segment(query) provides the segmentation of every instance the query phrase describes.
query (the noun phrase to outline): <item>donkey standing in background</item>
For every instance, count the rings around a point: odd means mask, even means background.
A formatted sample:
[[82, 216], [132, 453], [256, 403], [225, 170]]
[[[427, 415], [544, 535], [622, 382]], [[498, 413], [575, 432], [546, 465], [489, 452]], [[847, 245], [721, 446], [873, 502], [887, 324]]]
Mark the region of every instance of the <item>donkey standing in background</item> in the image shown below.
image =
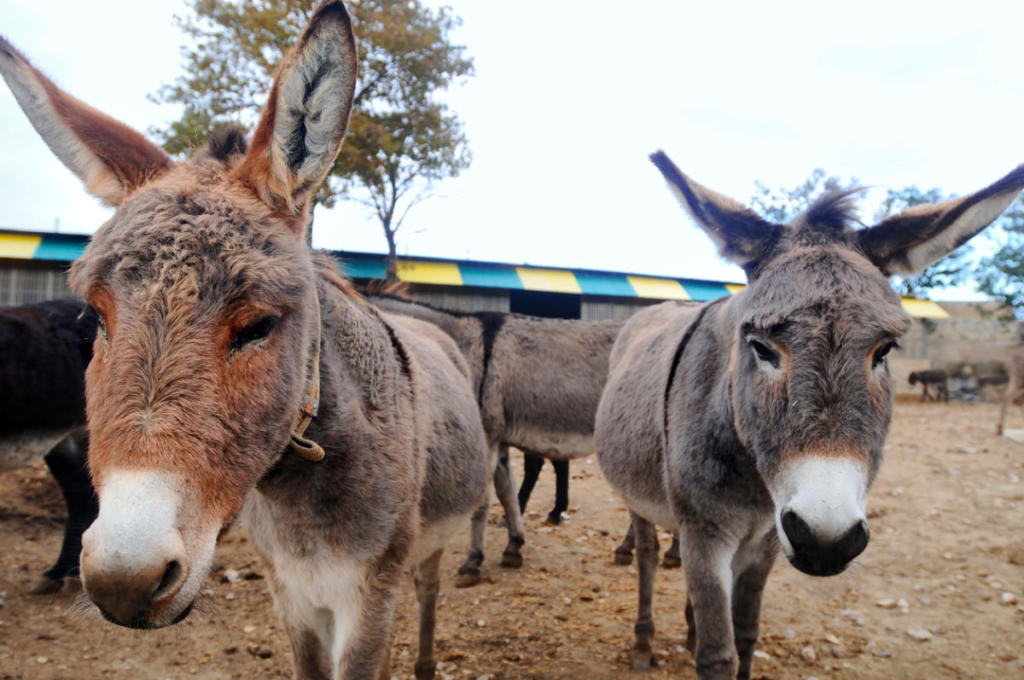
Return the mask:
[[86, 450], [84, 373], [91, 357], [98, 319], [80, 300], [51, 300], [0, 309], [0, 471], [17, 469], [42, 458], [57, 482], [64, 498], [68, 513], [60, 552], [55, 564], [45, 571], [31, 590], [37, 595], [59, 591], [65, 577], [78, 575], [82, 534], [97, 516], [98, 506], [86, 465]]
[[632, 666], [639, 671], [651, 667], [653, 577], [658, 548], [655, 524], [679, 530], [688, 593], [686, 615], [700, 679], [750, 678], [762, 593], [779, 545], [792, 565], [806, 573], [823, 577], [841, 572], [867, 546], [866, 493], [878, 470], [892, 411], [892, 387], [886, 356], [911, 324], [886, 276], [915, 273], [969, 239], [997, 217], [1024, 187], [1024, 165], [979, 193], [934, 205], [920, 205], [858, 232], [849, 226], [854, 216], [849, 192], [824, 197], [787, 225], [777, 225], [688, 179], [660, 152], [651, 157], [679, 199], [727, 259], [744, 267], [750, 285], [736, 295], [693, 308], [671, 302], [645, 309], [628, 320], [612, 351], [609, 378], [597, 413], [595, 432], [599, 460], [607, 480], [627, 501], [636, 530], [639, 598]]
[[1007, 366], [1009, 379], [1000, 408], [1000, 414], [996, 434], [1001, 436], [1003, 433], [1007, 409], [1010, 403], [1018, 405], [1024, 404], [1024, 346], [1013, 349], [1009, 354]]
[[[501, 566], [521, 566], [524, 531], [520, 508], [514, 490], [515, 478], [507, 463], [509, 445], [553, 461], [564, 461], [593, 454], [593, 419], [607, 375], [609, 353], [623, 321], [585, 321], [543, 318], [511, 313], [493, 312], [462, 313], [446, 311], [394, 296], [368, 295], [369, 302], [384, 310], [421, 319], [435, 325], [454, 339], [469, 363], [473, 390], [477, 397], [489, 445], [502, 459], [495, 471], [494, 486], [505, 513], [510, 540], [502, 556]], [[488, 504], [483, 504], [473, 516], [470, 552], [459, 570], [458, 587], [468, 587], [480, 582]]]
[[206, 579], [218, 535], [239, 512], [269, 567], [269, 583], [292, 643], [296, 676], [303, 678], [386, 678], [399, 577], [413, 568], [420, 607], [420, 652], [415, 667], [417, 679], [434, 677], [432, 649], [440, 556], [445, 542], [484, 500], [493, 467], [459, 350], [445, 335], [413, 319], [385, 318], [359, 297], [326, 256], [314, 257], [305, 242], [312, 196], [334, 161], [346, 127], [356, 80], [356, 48], [344, 4], [328, 0], [318, 4], [295, 49], [283, 62], [249, 149], [237, 130], [224, 131], [186, 162], [175, 163], [142, 136], [64, 93], [0, 39], [0, 69], [29, 118], [56, 155], [117, 213], [99, 229], [71, 272], [72, 285], [87, 298], [100, 317], [100, 333], [87, 374], [88, 420], [92, 442], [89, 464], [100, 500], [100, 516], [83, 537], [82, 569], [85, 592], [109, 621], [138, 629], [165, 626], [186, 618]]
[[939, 369], [927, 370], [911, 372], [908, 379], [910, 385], [912, 386], [918, 383], [922, 384], [922, 403], [926, 401], [931, 395], [929, 395], [929, 386], [935, 386], [936, 395], [930, 398], [934, 401], [949, 402], [948, 389], [948, 377], [946, 371]]

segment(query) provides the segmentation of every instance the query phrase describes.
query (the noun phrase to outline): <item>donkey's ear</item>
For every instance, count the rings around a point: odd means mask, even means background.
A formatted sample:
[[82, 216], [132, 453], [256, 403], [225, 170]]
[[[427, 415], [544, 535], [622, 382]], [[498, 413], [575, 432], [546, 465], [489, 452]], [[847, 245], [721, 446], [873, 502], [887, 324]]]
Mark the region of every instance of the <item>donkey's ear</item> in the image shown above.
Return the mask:
[[[353, 102], [357, 60], [355, 43], [348, 14], [341, 0], [325, 0], [318, 5], [296, 46], [285, 59], [273, 85], [245, 160], [236, 171], [239, 178], [251, 187], [261, 199], [280, 212], [300, 216], [304, 213], [313, 194], [328, 172], [340, 148]], [[297, 230], [304, 230], [306, 219], [291, 220]]]
[[783, 227], [765, 220], [748, 208], [729, 198], [716, 193], [695, 182], [682, 173], [663, 151], [659, 151], [650, 155], [650, 159], [659, 170], [682, 205], [715, 243], [722, 257], [748, 269], [758, 261], [780, 234]]
[[0, 36], [0, 70], [20, 106], [44, 141], [63, 164], [83, 181], [87, 191], [109, 205], [116, 206], [132, 191], [167, 169], [171, 161], [163, 151], [134, 130], [65, 93], [37, 69], [4, 38]]
[[934, 204], [923, 204], [889, 217], [872, 227], [858, 232], [857, 236], [862, 252], [885, 273], [908, 275], [916, 273], [953, 251], [994, 221], [1010, 204], [1024, 188], [1024, 164], [995, 183], [970, 195]]

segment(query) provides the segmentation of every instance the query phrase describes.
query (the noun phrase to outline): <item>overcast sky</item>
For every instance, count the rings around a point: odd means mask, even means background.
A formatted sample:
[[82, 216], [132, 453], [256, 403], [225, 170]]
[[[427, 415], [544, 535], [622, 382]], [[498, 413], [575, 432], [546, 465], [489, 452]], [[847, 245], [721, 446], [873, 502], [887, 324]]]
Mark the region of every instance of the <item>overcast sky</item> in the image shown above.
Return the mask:
[[[742, 281], [741, 271], [719, 260], [707, 239], [685, 216], [646, 156], [662, 147], [685, 172], [706, 185], [746, 203], [759, 180], [773, 187], [797, 185], [816, 167], [878, 187], [930, 186], [962, 194], [982, 187], [1024, 161], [1024, 2], [805, 2], [545, 1], [504, 3], [463, 0], [449, 3], [465, 21], [455, 36], [475, 59], [476, 75], [447, 96], [464, 121], [475, 162], [460, 178], [439, 184], [440, 197], [414, 207], [399, 235], [400, 253]], [[140, 130], [174, 118], [177, 110], [148, 103], [145, 96], [179, 75], [181, 34], [172, 17], [185, 10], [183, 0], [93, 0], [89, 2], [6, 0], [0, 4], [0, 31], [66, 90]], [[0, 90], [0, 119], [4, 141], [0, 162], [1, 227], [91, 232], [109, 215], [54, 158], [30, 127], [7, 89]], [[316, 214], [315, 246], [366, 251], [384, 250], [382, 231], [363, 206], [348, 206]]]

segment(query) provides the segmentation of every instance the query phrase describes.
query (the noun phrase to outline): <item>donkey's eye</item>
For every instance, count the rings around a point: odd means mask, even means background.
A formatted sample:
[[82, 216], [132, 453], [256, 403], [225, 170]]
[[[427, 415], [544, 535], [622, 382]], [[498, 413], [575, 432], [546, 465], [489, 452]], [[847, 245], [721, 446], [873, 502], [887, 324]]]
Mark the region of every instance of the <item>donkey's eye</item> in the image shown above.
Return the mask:
[[895, 341], [891, 341], [878, 348], [873, 356], [872, 368], [874, 369], [879, 367], [884, 363], [887, 356], [891, 350], [900, 348], [900, 345]]
[[237, 332], [230, 347], [230, 352], [234, 353], [242, 349], [246, 346], [266, 339], [269, 335], [279, 324], [279, 319], [275, 316], [267, 316]]
[[90, 313], [96, 317], [97, 321], [97, 330], [105, 344], [109, 342], [109, 335], [105, 319], [95, 308], [90, 305], [83, 310], [79, 318], [83, 317]]
[[755, 354], [758, 360], [764, 362], [768, 363], [774, 368], [779, 368], [780, 364], [779, 354], [772, 350], [766, 345], [753, 339], [747, 341]]

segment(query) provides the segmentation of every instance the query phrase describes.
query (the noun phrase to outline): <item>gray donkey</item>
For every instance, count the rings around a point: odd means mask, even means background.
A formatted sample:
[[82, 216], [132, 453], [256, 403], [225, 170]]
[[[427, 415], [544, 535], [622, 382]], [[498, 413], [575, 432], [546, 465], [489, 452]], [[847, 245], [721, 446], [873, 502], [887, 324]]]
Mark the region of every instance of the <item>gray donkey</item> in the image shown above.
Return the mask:
[[1007, 367], [1009, 375], [1009, 381], [1001, 403], [999, 419], [996, 432], [997, 436], [1003, 434], [1006, 415], [1009, 404], [1013, 403], [1019, 405], [1024, 404], [1024, 346], [1012, 349], [1008, 356]]
[[750, 285], [738, 294], [693, 308], [671, 302], [645, 309], [628, 321], [613, 348], [609, 377], [597, 414], [595, 428], [598, 457], [607, 480], [627, 501], [636, 530], [640, 595], [632, 666], [641, 671], [651, 666], [653, 576], [657, 554], [656, 525], [679, 530], [688, 593], [686, 615], [699, 678], [748, 678], [757, 637], [761, 595], [779, 545], [792, 565], [806, 574], [825, 576], [840, 573], [867, 546], [866, 495], [879, 467], [892, 411], [892, 386], [886, 356], [911, 324], [886, 276], [916, 272], [953, 250], [993, 221], [1024, 187], [1024, 165], [976, 194], [934, 205], [918, 206], [867, 229], [853, 230], [850, 192], [824, 197], [787, 225], [771, 224], [746, 208], [691, 181], [660, 151], [651, 157], [683, 205], [728, 259], [744, 267]]
[[[454, 339], [469, 363], [472, 387], [477, 397], [485, 431], [491, 449], [501, 455], [494, 476], [494, 487], [506, 514], [509, 540], [500, 564], [515, 567], [522, 565], [521, 547], [524, 541], [524, 529], [515, 490], [514, 474], [507, 466], [509, 446], [555, 461], [565, 461], [593, 454], [593, 419], [607, 375], [609, 354], [623, 321], [585, 321], [543, 318], [511, 313], [493, 312], [464, 313], [448, 311], [393, 296], [372, 293], [366, 298], [381, 309], [431, 322]], [[470, 553], [459, 569], [458, 586], [465, 587], [479, 583], [488, 506], [484, 503], [473, 516]]]
[[420, 652], [414, 668], [419, 679], [434, 676], [432, 649], [439, 562], [444, 543], [484, 501], [493, 467], [461, 354], [450, 338], [418, 320], [383, 316], [359, 297], [327, 256], [313, 257], [305, 238], [313, 194], [333, 163], [345, 132], [356, 80], [356, 48], [344, 4], [328, 0], [318, 4], [294, 51], [285, 58], [249, 147], [236, 129], [223, 132], [186, 162], [176, 163], [134, 131], [64, 93], [0, 38], [0, 70], [31, 121], [57, 156], [99, 197], [118, 208], [72, 268], [71, 283], [98, 312], [100, 327], [86, 380], [90, 467], [100, 502], [99, 517], [83, 537], [82, 568], [84, 590], [106, 619], [125, 626], [152, 629], [185, 619], [206, 580], [219, 534], [239, 513], [269, 566], [271, 591], [292, 643], [296, 676], [309, 679], [385, 677], [398, 587], [401, 575], [413, 569], [420, 610]]

